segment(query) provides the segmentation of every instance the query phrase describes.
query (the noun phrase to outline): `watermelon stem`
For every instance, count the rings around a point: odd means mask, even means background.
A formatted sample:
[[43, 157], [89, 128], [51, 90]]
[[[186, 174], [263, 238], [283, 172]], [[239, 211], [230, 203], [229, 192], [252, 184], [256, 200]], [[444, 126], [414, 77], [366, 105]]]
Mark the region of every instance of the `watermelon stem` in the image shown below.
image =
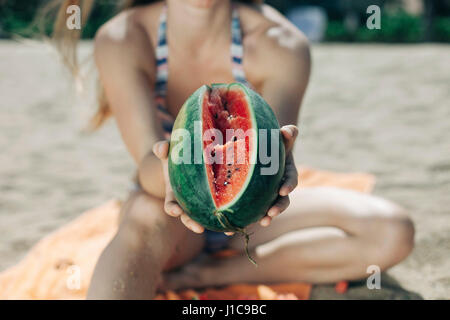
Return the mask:
[[218, 211], [214, 213], [222, 227], [228, 230], [229, 231], [236, 232], [244, 236], [245, 250], [247, 257], [250, 262], [257, 267], [258, 265], [256, 262], [250, 255], [248, 246], [250, 234], [246, 232], [245, 228], [240, 228], [235, 226], [231, 224], [227, 217], [221, 212]]

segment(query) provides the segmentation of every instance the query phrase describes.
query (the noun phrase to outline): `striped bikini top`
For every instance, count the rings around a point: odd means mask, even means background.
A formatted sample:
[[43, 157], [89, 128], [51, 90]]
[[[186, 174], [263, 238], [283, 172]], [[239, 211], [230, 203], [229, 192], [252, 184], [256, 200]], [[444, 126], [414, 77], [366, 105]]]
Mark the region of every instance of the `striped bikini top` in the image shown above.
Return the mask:
[[[170, 114], [166, 108], [166, 101], [168, 74], [168, 59], [169, 55], [168, 44], [166, 35], [167, 25], [167, 9], [165, 5], [160, 16], [160, 22], [158, 32], [158, 40], [156, 50], [156, 63], [157, 69], [156, 73], [155, 96], [156, 109], [157, 115], [161, 122], [164, 133], [166, 139], [169, 139], [174, 123], [174, 117]], [[250, 86], [246, 79], [242, 63], [243, 63], [243, 55], [242, 36], [238, 9], [233, 5], [232, 12], [232, 17], [231, 28], [232, 34], [231, 49], [232, 71], [233, 76], [236, 81], [244, 84]]]

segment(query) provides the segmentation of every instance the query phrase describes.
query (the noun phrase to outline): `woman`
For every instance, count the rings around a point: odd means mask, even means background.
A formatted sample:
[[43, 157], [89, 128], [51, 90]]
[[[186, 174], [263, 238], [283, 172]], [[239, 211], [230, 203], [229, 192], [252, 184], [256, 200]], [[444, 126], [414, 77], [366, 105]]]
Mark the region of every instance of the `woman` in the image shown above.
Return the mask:
[[[411, 221], [400, 207], [386, 200], [350, 191], [330, 188], [297, 188], [297, 173], [291, 151], [298, 132], [296, 125], [301, 102], [307, 86], [310, 69], [309, 47], [305, 37], [279, 13], [269, 6], [245, 1], [234, 3], [228, 0], [168, 0], [164, 2], [153, 2], [124, 10], [100, 28], [95, 39], [95, 58], [106, 99], [95, 119], [99, 124], [109, 112], [114, 116], [124, 141], [137, 166], [139, 185], [130, 195], [123, 207], [118, 232], [102, 254], [96, 266], [89, 291], [88, 298], [153, 298], [158, 287], [162, 285], [172, 288], [207, 286], [238, 282], [281, 282], [300, 281], [320, 283], [363, 278], [369, 265], [377, 265], [384, 270], [403, 260], [412, 250], [414, 229]], [[254, 233], [249, 249], [260, 265], [257, 269], [249, 262], [242, 249], [241, 239], [203, 231], [203, 227], [189, 218], [176, 203], [167, 176], [168, 142], [156, 142], [169, 137], [173, 119], [188, 96], [202, 84], [245, 82], [260, 93], [273, 109], [280, 123], [287, 152], [286, 173], [278, 200], [261, 221], [250, 228]], [[209, 252], [225, 247], [240, 250], [240, 254], [217, 262], [207, 256], [195, 259], [205, 249]]]

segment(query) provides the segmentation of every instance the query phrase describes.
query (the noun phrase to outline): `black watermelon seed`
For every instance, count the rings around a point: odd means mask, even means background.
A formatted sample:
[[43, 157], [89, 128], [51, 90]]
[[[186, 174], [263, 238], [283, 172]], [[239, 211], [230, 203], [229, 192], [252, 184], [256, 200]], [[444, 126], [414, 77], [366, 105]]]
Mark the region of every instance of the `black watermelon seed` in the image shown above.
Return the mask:
[[234, 140], [232, 141], [237, 141], [237, 137], [235, 136], [234, 135], [232, 139]]

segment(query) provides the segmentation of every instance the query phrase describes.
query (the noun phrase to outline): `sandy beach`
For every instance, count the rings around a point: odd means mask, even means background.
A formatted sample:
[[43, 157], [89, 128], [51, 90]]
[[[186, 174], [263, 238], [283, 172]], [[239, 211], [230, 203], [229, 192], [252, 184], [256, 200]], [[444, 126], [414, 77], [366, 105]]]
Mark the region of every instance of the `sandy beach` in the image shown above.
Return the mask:
[[[416, 247], [408, 259], [388, 272], [403, 288], [417, 293], [425, 299], [450, 298], [450, 59], [450, 45], [316, 45], [312, 47], [313, 63], [312, 78], [302, 108], [300, 123], [301, 135], [295, 151], [296, 161], [307, 166], [342, 172], [353, 171], [373, 173], [378, 179], [374, 193], [398, 202], [409, 210], [416, 227]], [[134, 170], [133, 164], [112, 121], [91, 135], [83, 130], [95, 107], [92, 91], [88, 89], [78, 98], [66, 72], [61, 67], [54, 52], [43, 44], [0, 41], [0, 193], [0, 270], [6, 269], [19, 261], [40, 238], [76, 217], [81, 213], [112, 198], [124, 199]], [[91, 49], [91, 43], [83, 43], [81, 56], [89, 56]], [[86, 68], [94, 68], [91, 62]]]

